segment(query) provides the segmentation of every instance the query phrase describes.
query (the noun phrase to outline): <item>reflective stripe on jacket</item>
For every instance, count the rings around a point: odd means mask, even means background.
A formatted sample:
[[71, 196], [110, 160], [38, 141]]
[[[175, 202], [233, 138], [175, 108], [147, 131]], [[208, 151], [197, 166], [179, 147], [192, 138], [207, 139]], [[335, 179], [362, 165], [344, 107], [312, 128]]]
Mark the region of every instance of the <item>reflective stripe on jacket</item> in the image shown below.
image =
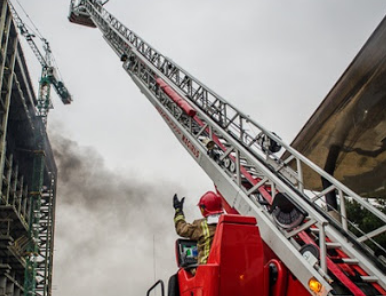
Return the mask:
[[205, 218], [193, 221], [193, 223], [186, 222], [183, 213], [176, 213], [174, 220], [177, 234], [183, 237], [193, 240], [197, 241], [198, 253], [198, 264], [204, 264], [207, 262], [210, 250], [215, 232], [217, 224], [208, 224]]

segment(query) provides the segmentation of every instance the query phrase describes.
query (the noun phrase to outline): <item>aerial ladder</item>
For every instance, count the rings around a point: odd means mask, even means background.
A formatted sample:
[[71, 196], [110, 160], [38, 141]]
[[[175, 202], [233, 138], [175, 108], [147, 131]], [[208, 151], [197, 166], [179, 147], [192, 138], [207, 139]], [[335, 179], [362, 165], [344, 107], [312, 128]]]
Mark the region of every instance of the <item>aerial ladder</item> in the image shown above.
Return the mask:
[[16, 10], [10, 1], [8, 1], [9, 6], [13, 16], [14, 21], [21, 34], [26, 40], [40, 64], [42, 68], [39, 84], [38, 99], [37, 110], [38, 108], [38, 116], [41, 117], [45, 124], [47, 121], [48, 110], [53, 108], [50, 96], [51, 85], [53, 86], [56, 92], [64, 104], [71, 104], [72, 98], [68, 90], [60, 78], [57, 73], [57, 68], [55, 67], [52, 52], [49, 43], [45, 38], [41, 38], [43, 43], [43, 47], [45, 54], [43, 55], [36, 44], [34, 40], [35, 35], [29, 31], [29, 30], [18, 14]]
[[[222, 197], [228, 212], [255, 217], [264, 242], [301, 284], [298, 293], [289, 287], [283, 295], [386, 295], [386, 275], [385, 246], [378, 245], [374, 237], [386, 232], [386, 215], [310, 161], [283, 141], [274, 133], [259, 124], [206, 86], [173, 61], [156, 50], [135, 33], [124, 25], [105, 9], [101, 1], [89, 0], [71, 0], [69, 18], [71, 22], [90, 27], [97, 27], [102, 33], [105, 40], [121, 60], [123, 68], [153, 105], [182, 145], [213, 181], [218, 192]], [[347, 219], [345, 202], [354, 201], [381, 223], [381, 227], [368, 232], [358, 229], [352, 230], [357, 226]], [[329, 185], [319, 191], [312, 191], [304, 187], [303, 171], [307, 166]], [[335, 192], [339, 201], [339, 211], [331, 213], [325, 202], [325, 195]], [[285, 159], [278, 157], [279, 151], [287, 155]]]

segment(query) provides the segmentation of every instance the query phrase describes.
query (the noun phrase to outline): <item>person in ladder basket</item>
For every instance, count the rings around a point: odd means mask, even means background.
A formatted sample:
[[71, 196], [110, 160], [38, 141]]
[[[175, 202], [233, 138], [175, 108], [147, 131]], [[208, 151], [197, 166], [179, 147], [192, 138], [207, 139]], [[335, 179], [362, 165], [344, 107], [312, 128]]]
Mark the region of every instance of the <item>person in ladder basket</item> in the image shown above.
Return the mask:
[[209, 254], [218, 221], [220, 216], [223, 212], [223, 209], [221, 199], [217, 194], [211, 191], [207, 191], [200, 199], [198, 205], [204, 218], [193, 221], [193, 223], [189, 223], [185, 221], [185, 217], [183, 211], [184, 196], [180, 201], [175, 193], [173, 200], [173, 205], [175, 209], [175, 215], [174, 219], [176, 232], [180, 236], [197, 241], [198, 255], [198, 264], [206, 264]]

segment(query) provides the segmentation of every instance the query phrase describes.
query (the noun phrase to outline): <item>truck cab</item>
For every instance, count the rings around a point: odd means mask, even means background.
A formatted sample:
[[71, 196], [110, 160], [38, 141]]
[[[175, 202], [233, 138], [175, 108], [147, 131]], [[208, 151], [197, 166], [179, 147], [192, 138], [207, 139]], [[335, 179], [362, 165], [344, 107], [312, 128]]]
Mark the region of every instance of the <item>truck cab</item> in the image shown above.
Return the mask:
[[287, 273], [286, 269], [279, 260], [271, 258], [269, 251], [261, 239], [259, 229], [256, 224], [256, 218], [238, 215], [222, 215], [218, 224], [207, 264], [198, 266], [196, 261], [197, 251], [194, 241], [179, 239], [176, 243], [176, 255], [179, 268], [177, 274], [171, 277], [169, 281], [168, 296], [245, 296], [249, 295], [258, 296], [282, 296], [287, 283]]

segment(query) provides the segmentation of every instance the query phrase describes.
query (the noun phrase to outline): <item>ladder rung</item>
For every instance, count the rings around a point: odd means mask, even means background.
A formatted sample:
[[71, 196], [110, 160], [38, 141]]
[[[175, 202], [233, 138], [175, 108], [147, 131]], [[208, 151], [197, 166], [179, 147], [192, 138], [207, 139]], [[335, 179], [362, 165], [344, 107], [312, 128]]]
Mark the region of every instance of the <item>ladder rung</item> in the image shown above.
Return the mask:
[[365, 282], [369, 282], [367, 283], [373, 282], [377, 282], [378, 280], [379, 279], [375, 276], [361, 276], [361, 279]]
[[348, 258], [342, 258], [343, 263], [349, 264], [351, 265], [355, 265], [359, 263], [360, 262], [356, 259]]
[[337, 243], [327, 242], [326, 245], [327, 249], [337, 249], [341, 248], [341, 244]]
[[241, 164], [241, 166], [247, 169], [251, 168], [255, 168], [256, 166], [257, 165], [249, 164]]
[[318, 234], [319, 232], [319, 228], [315, 227], [310, 228], [311, 232], [314, 233]]

